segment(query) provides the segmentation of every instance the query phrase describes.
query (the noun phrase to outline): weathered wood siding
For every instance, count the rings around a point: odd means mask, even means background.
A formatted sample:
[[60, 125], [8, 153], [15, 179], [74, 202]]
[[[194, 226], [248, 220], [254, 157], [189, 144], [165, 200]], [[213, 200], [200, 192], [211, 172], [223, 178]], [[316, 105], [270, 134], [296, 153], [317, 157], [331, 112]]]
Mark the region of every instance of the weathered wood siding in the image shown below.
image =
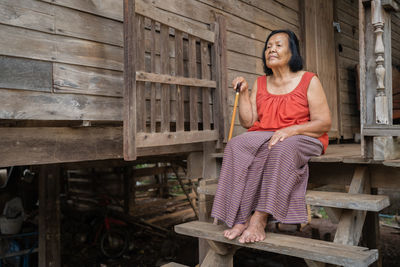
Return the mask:
[[[72, 120], [122, 121], [122, 86], [123, 54], [122, 41], [123, 37], [122, 24], [122, 1], [95, 1], [91, 4], [68, 0], [55, 1], [45, 0], [1, 0], [0, 5], [0, 66], [2, 70], [0, 76], [0, 102], [1, 107], [0, 118], [10, 120]], [[107, 9], [116, 10], [117, 16]]]
[[339, 104], [340, 105], [339, 112], [341, 135], [344, 139], [349, 139], [353, 138], [355, 133], [360, 133], [360, 114], [357, 105], [356, 78], [356, 66], [359, 61], [358, 32], [358, 1], [354, 0], [336, 0], [335, 4], [336, 8], [336, 16], [335, 20], [340, 23], [341, 33], [336, 32], [336, 48], [338, 52], [338, 82]]
[[400, 20], [400, 13], [392, 13], [391, 19], [392, 25], [392, 65], [393, 65], [400, 69]]

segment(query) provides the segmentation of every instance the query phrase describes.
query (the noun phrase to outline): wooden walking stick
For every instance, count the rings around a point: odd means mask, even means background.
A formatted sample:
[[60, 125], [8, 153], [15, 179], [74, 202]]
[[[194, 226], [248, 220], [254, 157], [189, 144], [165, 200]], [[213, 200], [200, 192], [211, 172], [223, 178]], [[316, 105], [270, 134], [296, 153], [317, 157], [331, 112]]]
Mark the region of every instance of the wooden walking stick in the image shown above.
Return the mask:
[[[237, 106], [239, 98], [240, 89], [241, 85], [241, 83], [238, 83], [236, 86], [236, 91], [235, 98], [234, 107], [231, 120], [230, 129], [228, 137], [228, 142], [232, 137], [232, 136], [234, 125], [235, 118], [236, 114]], [[214, 218], [213, 224], [217, 225], [218, 223], [218, 219], [216, 218]]]
[[235, 118], [236, 114], [237, 106], [239, 98], [240, 89], [241, 85], [241, 83], [238, 83], [236, 86], [235, 102], [234, 103], [233, 111], [231, 120], [230, 129], [228, 137], [228, 142], [232, 137], [232, 136], [234, 125]]

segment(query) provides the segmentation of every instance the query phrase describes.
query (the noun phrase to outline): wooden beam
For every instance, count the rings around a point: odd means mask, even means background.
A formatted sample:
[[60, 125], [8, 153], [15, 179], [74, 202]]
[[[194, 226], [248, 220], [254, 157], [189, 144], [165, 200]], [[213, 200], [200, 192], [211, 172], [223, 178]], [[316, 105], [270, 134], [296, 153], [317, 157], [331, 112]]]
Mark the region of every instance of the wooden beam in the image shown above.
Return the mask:
[[206, 131], [202, 131], [180, 132], [154, 133], [138, 133], [136, 139], [137, 147], [153, 147], [165, 145], [172, 145], [189, 143], [198, 142], [212, 141], [217, 140], [218, 136], [218, 132], [215, 130], [208, 130]]
[[[336, 243], [351, 245], [358, 245], [361, 236], [366, 214], [366, 211], [354, 210], [345, 210], [343, 212], [338, 225], [335, 236], [334, 241]], [[353, 177], [349, 190], [348, 194], [359, 194], [370, 191], [370, 180], [369, 171], [366, 166], [356, 167]]]
[[60, 170], [58, 165], [45, 165], [40, 168], [39, 179], [39, 266], [50, 267], [54, 267], [61, 266], [60, 237], [60, 204], [59, 195], [60, 189], [59, 185], [60, 181]]
[[134, 160], [137, 158], [136, 143], [136, 133], [137, 129], [136, 120], [136, 107], [137, 109], [136, 100], [136, 56], [136, 41], [137, 37], [136, 26], [135, 0], [124, 0], [124, 7], [123, 11], [124, 17], [124, 105], [123, 110], [124, 110], [123, 145], [123, 154], [125, 160]]
[[136, 81], [152, 82], [166, 84], [179, 85], [186, 86], [197, 87], [216, 88], [217, 85], [215, 81], [203, 79], [190, 78], [184, 77], [175, 76], [164, 74], [150, 73], [142, 71], [137, 71], [136, 74]]
[[394, 0], [381, 0], [382, 5], [384, 8], [384, 9], [388, 11], [392, 11], [399, 12], [400, 8], [399, 9], [399, 4]]
[[365, 136], [400, 136], [400, 126], [398, 125], [393, 125], [389, 127], [387, 126], [367, 126], [362, 129], [362, 134]]
[[[56, 163], [90, 161], [112, 159], [119, 159], [123, 158], [122, 127], [83, 127], [79, 128], [65, 127], [0, 127], [0, 163], [0, 167]], [[145, 147], [140, 147], [137, 151], [139, 157], [181, 153], [182, 154], [187, 154], [194, 151], [202, 151], [203, 147], [202, 142], [192, 135], [192, 143], [168, 145]]]
[[158, 8], [150, 4], [146, 3], [142, 0], [136, 2], [135, 10], [137, 13], [152, 19], [160, 23], [171, 27], [190, 34], [197, 37], [212, 43], [214, 43], [214, 32], [200, 27], [199, 26], [181, 18], [177, 16], [169, 16], [164, 13], [161, 13]]

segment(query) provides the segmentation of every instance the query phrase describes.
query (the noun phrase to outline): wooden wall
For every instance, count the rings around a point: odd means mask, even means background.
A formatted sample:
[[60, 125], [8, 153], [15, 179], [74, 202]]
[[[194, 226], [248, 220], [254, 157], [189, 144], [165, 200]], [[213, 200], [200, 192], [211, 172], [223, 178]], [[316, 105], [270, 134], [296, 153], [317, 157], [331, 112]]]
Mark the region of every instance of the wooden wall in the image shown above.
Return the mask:
[[400, 21], [400, 13], [392, 13], [391, 19], [392, 25], [392, 64], [398, 68], [400, 70]]
[[355, 133], [360, 133], [360, 114], [357, 105], [356, 78], [356, 65], [359, 61], [358, 32], [358, 0], [335, 0], [335, 21], [340, 22], [341, 33], [336, 32], [335, 34], [337, 55], [338, 75], [338, 88], [340, 108], [339, 107], [340, 128], [341, 136], [345, 139], [352, 139]]
[[44, 1], [32, 0], [3, 0], [0, 4], [0, 62], [2, 70], [0, 82], [1, 95], [0, 100], [0, 119], [37, 120], [71, 120], [122, 121], [122, 84], [123, 56], [122, 39], [123, 35], [121, 19], [122, 15], [122, 1], [97, 1], [94, 5], [87, 2], [68, 0]]

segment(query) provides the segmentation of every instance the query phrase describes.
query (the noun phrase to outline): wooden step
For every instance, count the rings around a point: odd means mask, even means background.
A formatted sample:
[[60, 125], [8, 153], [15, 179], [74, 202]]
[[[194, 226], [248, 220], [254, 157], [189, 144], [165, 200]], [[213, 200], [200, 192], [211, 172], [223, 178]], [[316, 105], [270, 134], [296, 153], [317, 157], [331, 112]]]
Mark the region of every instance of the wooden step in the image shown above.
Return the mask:
[[180, 264], [175, 262], [172, 262], [165, 264], [160, 267], [188, 267], [190, 266]]
[[180, 234], [207, 239], [233, 245], [261, 250], [271, 252], [308, 259], [327, 263], [345, 266], [367, 266], [378, 259], [378, 251], [375, 249], [369, 250], [368, 248], [345, 245], [324, 241], [267, 232], [267, 236], [265, 240], [260, 242], [249, 244], [242, 244], [235, 240], [229, 240], [223, 237], [223, 230], [227, 228], [222, 225], [214, 225], [210, 223], [197, 221], [181, 224], [175, 226], [175, 231]]
[[[358, 194], [353, 194], [338, 192], [316, 191], [308, 190], [306, 193], [306, 203], [312, 205], [340, 208], [358, 210], [372, 211], [377, 212], [389, 206], [390, 204], [388, 196], [380, 195]], [[215, 195], [217, 184], [210, 184], [198, 188], [198, 193], [209, 195]]]

